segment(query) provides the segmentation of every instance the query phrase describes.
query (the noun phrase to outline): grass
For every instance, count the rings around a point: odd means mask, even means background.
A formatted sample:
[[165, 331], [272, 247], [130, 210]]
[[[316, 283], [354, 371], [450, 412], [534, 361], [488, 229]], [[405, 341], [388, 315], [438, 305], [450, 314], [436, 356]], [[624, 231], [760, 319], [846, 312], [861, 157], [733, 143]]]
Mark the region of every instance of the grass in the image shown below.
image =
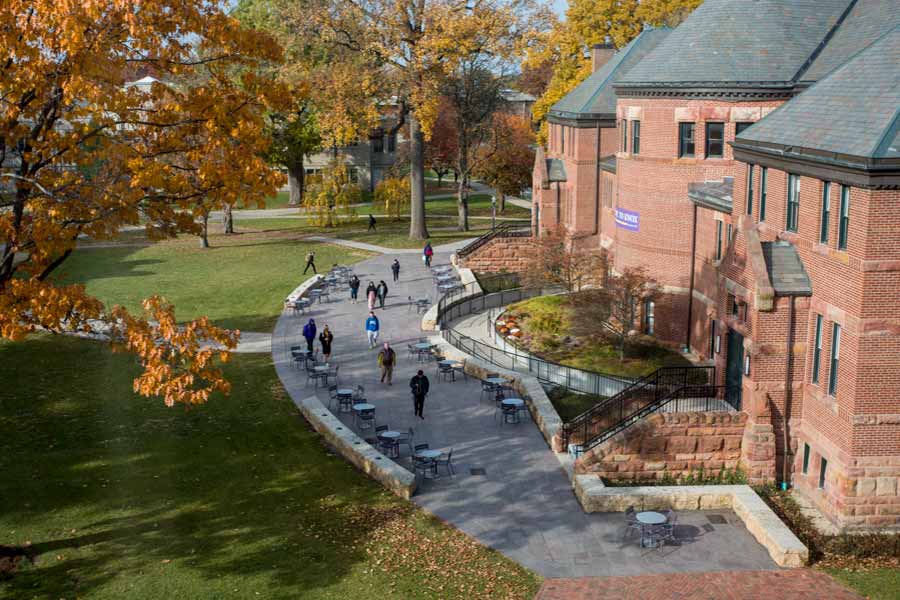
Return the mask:
[[876, 568], [868, 570], [858, 570], [826, 568], [827, 573], [867, 598], [874, 600], [900, 600], [900, 569], [882, 568]]
[[520, 343], [533, 353], [547, 360], [582, 369], [623, 377], [638, 378], [665, 366], [691, 366], [690, 361], [678, 352], [655, 343], [652, 338], [644, 337], [639, 342], [628, 344], [624, 361], [620, 359], [618, 351], [611, 343], [602, 337], [580, 338], [571, 334], [570, 311], [566, 297], [557, 295], [534, 298], [509, 306], [506, 313], [519, 316], [519, 326], [523, 333]]
[[25, 546], [34, 560], [0, 583], [0, 598], [251, 598], [316, 600], [354, 598], [532, 598], [540, 581], [536, 576], [391, 494], [329, 451], [304, 421], [282, 388], [267, 355], [237, 355], [224, 369], [234, 387], [231, 397], [218, 397], [190, 410], [165, 407], [160, 400], [135, 397], [130, 386], [137, 369], [129, 356], [112, 354], [105, 346], [86, 340], [36, 335], [23, 342], [0, 342], [0, 470], [0, 544]]
[[56, 279], [65, 283], [85, 283], [89, 293], [110, 304], [120, 304], [136, 312], [143, 298], [159, 293], [175, 304], [178, 318], [185, 321], [205, 314], [221, 326], [251, 331], [271, 331], [287, 294], [313, 273], [302, 275], [306, 252], [314, 249], [318, 268], [327, 270], [333, 263], [352, 263], [367, 257], [369, 253], [304, 240], [293, 231], [276, 231], [264, 233], [245, 233], [232, 236], [214, 235], [210, 237], [211, 248], [202, 250], [196, 237], [185, 237], [141, 247], [78, 249], [60, 269]]
[[[241, 231], [259, 231], [266, 232], [291, 231], [296, 234], [309, 235], [319, 235], [368, 243], [390, 248], [420, 248], [424, 246], [424, 242], [408, 239], [409, 221], [407, 217], [397, 221], [379, 217], [376, 231], [369, 233], [367, 214], [361, 214], [357, 219], [331, 228], [317, 226], [312, 224], [305, 218], [236, 219], [236, 228]], [[490, 220], [470, 221], [471, 230], [467, 232], [456, 231], [456, 219], [448, 216], [433, 216], [426, 219], [432, 245], [439, 245], [477, 237], [487, 232], [490, 228]], [[498, 219], [498, 225], [506, 221]]]
[[548, 398], [553, 405], [563, 422], [568, 422], [592, 407], [596, 404], [605, 399], [605, 397], [601, 396], [573, 392], [561, 387], [554, 387], [548, 393]]

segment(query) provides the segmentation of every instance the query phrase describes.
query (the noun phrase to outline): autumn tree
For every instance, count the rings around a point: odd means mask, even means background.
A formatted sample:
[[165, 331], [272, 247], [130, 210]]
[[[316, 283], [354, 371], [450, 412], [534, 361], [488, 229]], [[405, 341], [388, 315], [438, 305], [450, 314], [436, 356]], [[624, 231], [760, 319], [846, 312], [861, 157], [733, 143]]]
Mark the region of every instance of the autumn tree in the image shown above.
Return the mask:
[[576, 292], [587, 286], [596, 285], [599, 281], [605, 268], [605, 256], [596, 251], [574, 247], [569, 241], [564, 228], [558, 227], [545, 230], [535, 241], [532, 249], [529, 254], [531, 258], [530, 267], [523, 275], [526, 285], [534, 287], [554, 286], [563, 287], [568, 293]]
[[572, 298], [572, 321], [573, 331], [582, 336], [589, 337], [601, 336], [612, 338], [621, 360], [625, 358], [627, 344], [639, 327], [639, 317], [647, 301], [655, 299], [658, 293], [658, 284], [643, 267], [625, 268], [621, 273], [603, 273], [602, 284], [578, 291]]
[[347, 166], [345, 161], [339, 155], [332, 162], [310, 186], [304, 202], [304, 208], [317, 226], [334, 227], [341, 223], [349, 221], [356, 216], [355, 205], [361, 202], [362, 196], [362, 191]]
[[488, 68], [482, 56], [476, 55], [461, 62], [454, 73], [447, 77], [444, 87], [446, 100], [453, 110], [457, 144], [454, 167], [458, 175], [457, 188], [458, 225], [459, 231], [469, 231], [468, 212], [468, 195], [473, 170], [478, 168], [480, 162], [490, 160], [490, 153], [478, 153], [479, 148], [490, 138], [491, 132], [490, 121], [503, 102], [501, 94], [502, 80]]
[[523, 64], [523, 69], [536, 69], [549, 62], [553, 65], [553, 74], [544, 92], [533, 107], [533, 120], [541, 124], [541, 143], [546, 141], [546, 130], [544, 120], [549, 109], [587, 77], [591, 71], [590, 49], [594, 44], [610, 42], [617, 48], [622, 48], [638, 35], [645, 26], [675, 26], [687, 17], [703, 0], [570, 0], [564, 20], [558, 20], [536, 37]]
[[425, 152], [425, 166], [436, 173], [440, 185], [445, 176], [453, 170], [457, 155], [458, 141], [455, 111], [449, 100], [445, 96], [441, 101], [439, 112], [433, 128], [431, 139], [426, 143]]
[[515, 79], [514, 87], [537, 98], [543, 95], [547, 88], [553, 75], [553, 71], [554, 63], [548, 58], [522, 65], [520, 75]]
[[374, 196], [375, 204], [380, 207], [387, 216], [392, 217], [395, 221], [399, 221], [404, 213], [408, 210], [409, 204], [409, 179], [405, 177], [398, 177], [392, 176], [383, 178], [376, 186]]
[[287, 113], [273, 113], [269, 115], [269, 132], [273, 143], [264, 155], [271, 163], [283, 166], [287, 170], [289, 187], [289, 206], [299, 206], [303, 199], [305, 188], [305, 158], [321, 148], [322, 140], [312, 102], [296, 102], [293, 110]]
[[[431, 135], [438, 114], [442, 83], [447, 75], [455, 72], [461, 61], [477, 52], [489, 54], [500, 60], [514, 56], [530, 38], [529, 32], [540, 26], [542, 13], [536, 10], [532, 0], [399, 0], [327, 0], [327, 9], [310, 13], [323, 37], [335, 47], [352, 52], [368, 61], [368, 68], [357, 75], [376, 77], [393, 91], [408, 118], [409, 137], [411, 211], [410, 239], [425, 239], [428, 235], [425, 219], [424, 168], [424, 143]], [[353, 82], [337, 81], [331, 89], [340, 90], [342, 85]]]
[[[97, 239], [114, 239], [123, 226], [143, 225], [152, 237], [198, 232], [197, 212], [238, 201], [259, 202], [274, 194], [281, 179], [260, 157], [270, 143], [264, 133], [263, 112], [280, 109], [285, 99], [282, 87], [259, 75], [259, 64], [278, 62], [280, 51], [269, 37], [246, 29], [222, 11], [220, 3], [191, 0], [163, 3], [98, 0], [64, 3], [41, 0], [4, 0], [0, 9], [0, 118], [0, 336], [18, 341], [35, 331], [98, 333], [108, 338], [116, 348], [136, 354], [144, 370], [135, 381], [136, 393], [161, 396], [167, 404], [205, 402], [211, 393], [230, 389], [216, 365], [235, 345], [239, 334], [215, 327], [205, 318], [178, 324], [172, 306], [158, 297], [144, 301], [144, 315], [133, 315], [118, 306], [108, 310], [81, 285], [58, 285], [52, 275], [68, 260], [82, 235]], [[141, 87], [124, 85], [140, 72], [151, 72], [163, 82]]]
[[505, 210], [505, 200], [507, 195], [518, 195], [531, 184], [535, 155], [535, 136], [528, 121], [519, 116], [503, 112], [493, 115], [490, 140], [479, 149], [480, 158], [474, 174], [495, 190], [499, 196], [498, 206], [501, 212]]

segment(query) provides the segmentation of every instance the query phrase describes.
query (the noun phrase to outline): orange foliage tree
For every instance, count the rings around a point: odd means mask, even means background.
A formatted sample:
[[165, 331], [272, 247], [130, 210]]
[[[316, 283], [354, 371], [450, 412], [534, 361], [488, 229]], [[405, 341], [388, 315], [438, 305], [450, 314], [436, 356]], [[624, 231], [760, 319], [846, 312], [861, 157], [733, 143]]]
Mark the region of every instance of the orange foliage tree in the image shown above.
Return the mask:
[[[205, 402], [213, 391], [228, 391], [229, 385], [215, 365], [235, 346], [239, 333], [216, 328], [205, 318], [178, 325], [171, 305], [156, 297], [144, 301], [145, 315], [135, 316], [118, 307], [108, 310], [80, 285], [57, 286], [50, 275], [72, 254], [80, 235], [109, 240], [127, 225], [144, 225], [151, 236], [163, 237], [182, 232], [198, 233], [196, 216], [236, 201], [260, 204], [275, 192], [281, 179], [260, 157], [269, 144], [262, 119], [265, 110], [278, 108], [286, 99], [280, 87], [260, 76], [259, 64], [280, 60], [280, 49], [266, 35], [244, 29], [215, 2], [178, 0], [162, 3], [121, 0], [83, 0], [63, 3], [46, 0], [3, 0], [0, 7], [0, 336], [18, 341], [34, 331], [99, 333], [111, 340], [115, 348], [137, 354], [144, 370], [134, 383], [136, 393], [163, 397], [167, 404]], [[124, 85], [144, 74], [151, 74], [162, 83]]]

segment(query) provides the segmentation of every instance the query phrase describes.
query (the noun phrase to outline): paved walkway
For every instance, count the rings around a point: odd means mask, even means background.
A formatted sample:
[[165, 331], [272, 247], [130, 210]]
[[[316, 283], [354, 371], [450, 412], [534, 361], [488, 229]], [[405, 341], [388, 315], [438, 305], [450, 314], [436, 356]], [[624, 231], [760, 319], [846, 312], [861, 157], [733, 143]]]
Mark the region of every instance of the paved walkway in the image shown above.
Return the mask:
[[634, 577], [589, 577], [577, 579], [552, 579], [545, 581], [534, 600], [631, 600], [637, 598], [644, 600], [704, 600], [719, 599], [740, 600], [757, 600], [773, 596], [790, 600], [861, 600], [861, 596], [847, 589], [823, 572], [810, 569], [794, 569], [777, 571], [714, 572], [684, 574], [650, 575]]
[[[301, 327], [312, 316], [320, 328], [327, 323], [334, 332], [334, 359], [340, 366], [340, 382], [349, 386], [364, 385], [368, 398], [377, 408], [377, 423], [400, 431], [414, 427], [416, 443], [429, 443], [432, 449], [452, 450], [457, 476], [424, 481], [413, 500], [420, 506], [545, 577], [566, 577], [777, 568], [768, 555], [730, 511], [719, 511], [726, 523], [713, 523], [706, 512], [680, 513], [677, 535], [693, 540], [659, 551], [642, 551], [634, 538], [622, 541], [622, 514], [585, 514], [577, 502], [566, 475], [535, 425], [528, 420], [518, 425], [499, 425], [492, 400], [480, 401], [477, 381], [438, 382], [433, 362], [422, 365], [407, 357], [405, 344], [425, 335], [420, 330], [420, 315], [407, 307], [407, 297], [436, 297], [430, 275], [417, 254], [393, 251], [356, 264], [353, 268], [363, 282], [385, 280], [390, 288], [386, 309], [376, 311], [381, 321], [381, 339], [393, 343], [400, 359], [392, 387], [379, 382], [375, 351], [368, 350], [364, 333], [365, 303], [350, 304], [346, 292], [336, 293], [334, 302], [315, 305], [309, 315], [284, 315], [278, 320], [273, 341], [273, 359], [285, 387], [296, 401], [316, 392], [325, 401], [327, 393], [307, 386], [305, 374], [289, 367], [288, 348], [300, 343]], [[407, 381], [422, 366], [433, 383], [425, 407], [425, 421], [415, 418]], [[401, 262], [401, 280], [393, 284], [389, 266], [396, 256]], [[435, 263], [447, 263], [450, 254], [438, 247]], [[408, 451], [399, 462], [409, 466]]]

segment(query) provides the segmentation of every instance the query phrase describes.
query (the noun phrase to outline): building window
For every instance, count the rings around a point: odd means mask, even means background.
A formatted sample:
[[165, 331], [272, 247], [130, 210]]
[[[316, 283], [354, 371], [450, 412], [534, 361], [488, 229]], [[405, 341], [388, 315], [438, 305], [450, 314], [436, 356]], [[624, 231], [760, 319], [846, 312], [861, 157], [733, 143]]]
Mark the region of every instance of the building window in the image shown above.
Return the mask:
[[833, 323], [830, 366], [828, 392], [829, 395], [835, 396], [838, 382], [838, 374], [840, 347], [841, 328], [837, 323]]
[[694, 138], [695, 128], [695, 123], [679, 123], [679, 157], [694, 157], [695, 153], [695, 142]]
[[822, 200], [820, 226], [820, 236], [819, 241], [824, 244], [828, 244], [829, 234], [830, 204], [831, 182], [823, 182]]
[[651, 300], [646, 300], [644, 307], [644, 330], [646, 334], [653, 335], [655, 330], [655, 303]]
[[706, 123], [705, 132], [705, 154], [706, 158], [723, 158], [724, 152], [724, 123], [718, 122]]
[[710, 325], [710, 330], [709, 347], [708, 352], [710, 357], [711, 356], [719, 351], [718, 350], [717, 336], [716, 334], [717, 324], [716, 320], [711, 320]]
[[798, 175], [788, 174], [788, 190], [786, 228], [787, 231], [798, 232], [799, 206], [800, 184], [800, 179]]
[[720, 220], [716, 220], [716, 240], [715, 259], [716, 261], [721, 260], [722, 254], [722, 236], [723, 222]]
[[767, 188], [767, 167], [761, 167], [760, 178], [759, 205], [759, 221], [761, 222], [765, 220], [766, 212]]
[[382, 134], [377, 137], [373, 137], [371, 140], [372, 146], [372, 153], [382, 153], [384, 150], [384, 138]]
[[734, 294], [729, 294], [728, 296], [730, 311], [730, 313], [732, 316], [737, 318], [739, 315], [739, 303], [737, 298]]
[[560, 133], [560, 154], [564, 154], [565, 150], [565, 128], [561, 126], [559, 127]]
[[754, 124], [753, 122], [735, 122], [735, 136], [739, 136], [742, 132]]
[[839, 233], [837, 247], [841, 250], [846, 250], [847, 248], [849, 221], [850, 187], [845, 185], [841, 185], [840, 210]]
[[750, 372], [751, 358], [749, 354], [744, 357], [743, 373], [745, 376], [749, 376]]
[[622, 152], [628, 152], [628, 142], [627, 138], [628, 126], [628, 121], [623, 119], [621, 123], [622, 123], [621, 139]]
[[820, 367], [820, 363], [822, 347], [823, 319], [822, 315], [816, 315], [815, 328], [814, 349], [811, 382], [815, 384], [819, 383]]
[[754, 192], [753, 188], [754, 166], [753, 164], [748, 164], [747, 169], [747, 180], [746, 187], [747, 191], [746, 198], [746, 214], [752, 216], [753, 212], [753, 196]]
[[820, 461], [820, 468], [819, 473], [818, 488], [824, 489], [825, 485], [826, 476], [828, 460], [821, 456]]
[[732, 241], [733, 237], [733, 228], [732, 224], [727, 224], [726, 232], [727, 230], [726, 237], [726, 247], [730, 245]]
[[387, 153], [394, 153], [396, 150], [396, 143], [397, 137], [396, 133], [390, 133], [387, 138]]
[[641, 122], [636, 120], [637, 121], [632, 121], [632, 153], [637, 156], [640, 152], [640, 128]]
[[808, 472], [809, 463], [810, 455], [810, 446], [806, 443], [804, 443], [803, 458], [802, 468], [802, 472], [805, 476]]

